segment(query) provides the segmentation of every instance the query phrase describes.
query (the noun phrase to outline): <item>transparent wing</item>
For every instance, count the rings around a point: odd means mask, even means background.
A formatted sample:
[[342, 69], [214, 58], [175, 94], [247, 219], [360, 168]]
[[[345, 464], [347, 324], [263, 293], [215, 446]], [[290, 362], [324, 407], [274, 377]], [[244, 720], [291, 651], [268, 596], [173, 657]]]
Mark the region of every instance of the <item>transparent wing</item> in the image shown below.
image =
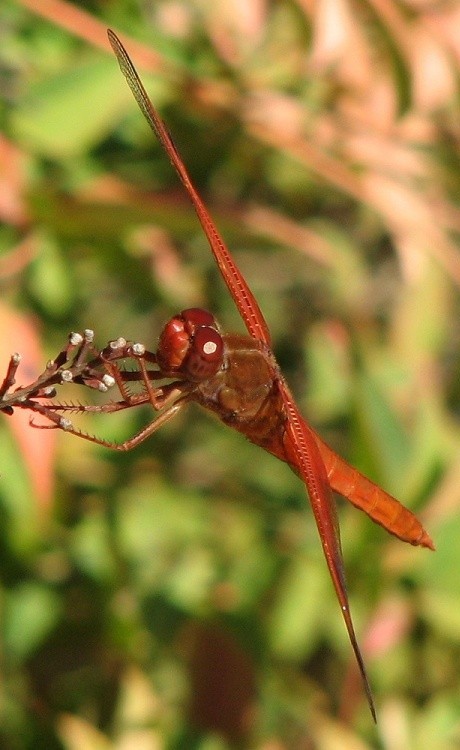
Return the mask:
[[156, 111], [124, 46], [113, 31], [108, 30], [108, 38], [118, 60], [122, 72], [143, 114], [165, 150], [191, 200], [224, 280], [234, 300], [250, 335], [269, 345], [271, 337], [265, 319], [253, 294], [225, 244], [202, 200], [192, 183], [186, 168], [166, 127]]

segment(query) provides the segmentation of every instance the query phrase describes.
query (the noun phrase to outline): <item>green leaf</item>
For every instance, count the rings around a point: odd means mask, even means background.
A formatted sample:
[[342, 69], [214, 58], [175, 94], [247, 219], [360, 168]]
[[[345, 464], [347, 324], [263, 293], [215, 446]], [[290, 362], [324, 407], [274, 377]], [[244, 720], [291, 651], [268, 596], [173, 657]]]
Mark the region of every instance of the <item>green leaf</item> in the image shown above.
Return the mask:
[[63, 159], [83, 153], [113, 129], [113, 121], [124, 106], [127, 96], [123, 91], [126, 85], [114, 60], [108, 59], [84, 62], [32, 86], [28, 94], [23, 99], [20, 106], [12, 116], [11, 126], [20, 140], [31, 149], [43, 155], [58, 159]]
[[74, 286], [72, 282], [71, 271], [61, 254], [59, 246], [49, 235], [43, 235], [40, 244], [40, 250], [30, 268], [29, 281], [30, 290], [46, 312], [54, 316], [64, 316], [72, 306], [74, 295]]
[[4, 619], [5, 646], [9, 656], [19, 661], [31, 655], [42, 642], [57, 622], [61, 611], [61, 606], [58, 596], [42, 585], [37, 583], [22, 583], [8, 595], [5, 608]]
[[303, 658], [314, 649], [320, 630], [319, 625], [324, 614], [321, 607], [321, 602], [328, 597], [326, 593], [330, 587], [328, 579], [324, 572], [322, 560], [313, 561], [304, 555], [299, 555], [289, 567], [279, 586], [269, 625], [269, 636], [271, 647], [276, 654], [285, 658], [294, 659]]
[[[359, 431], [359, 435], [362, 441], [363, 451], [365, 447], [369, 471], [376, 481], [383, 481], [387, 487], [392, 480], [398, 487], [398, 478], [410, 459], [410, 442], [402, 424], [393, 410], [383, 390], [372, 376], [365, 372], [357, 380], [355, 396], [356, 400]], [[363, 467], [366, 472], [368, 467]]]

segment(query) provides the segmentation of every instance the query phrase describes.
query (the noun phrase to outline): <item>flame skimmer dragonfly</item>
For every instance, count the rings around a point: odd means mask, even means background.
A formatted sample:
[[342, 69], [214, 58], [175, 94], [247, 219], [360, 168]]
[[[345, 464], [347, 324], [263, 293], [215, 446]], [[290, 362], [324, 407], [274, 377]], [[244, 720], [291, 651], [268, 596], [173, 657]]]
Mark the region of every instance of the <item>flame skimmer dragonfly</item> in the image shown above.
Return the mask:
[[[116, 341], [113, 357], [105, 359], [107, 369], [117, 383], [124, 400], [99, 406], [52, 405], [45, 411], [48, 417], [51, 411], [114, 411], [149, 402], [157, 412], [156, 418], [138, 433], [121, 444], [115, 444], [80, 432], [67, 420], [55, 421], [57, 425], [79, 436], [117, 450], [128, 450], [136, 446], [172, 418], [188, 403], [193, 401], [212, 411], [226, 424], [244, 434], [248, 439], [288, 464], [306, 485], [326, 561], [364, 685], [372, 717], [376, 719], [374, 703], [364, 663], [355, 633], [349, 605], [337, 517], [332, 491], [337, 492], [402, 541], [434, 549], [432, 540], [413, 513], [334, 452], [307, 423], [298, 408], [270, 348], [270, 335], [266, 321], [253, 294], [225, 244], [201, 198], [197, 192], [166, 128], [152, 104], [128, 54], [115, 33], [109, 30], [108, 35], [121, 69], [141, 110], [166, 152], [189, 196], [208, 241], [218, 267], [250, 335], [223, 334], [211, 313], [195, 308], [185, 310], [170, 320], [163, 329], [156, 353], [147, 352], [139, 345], [128, 347], [123, 339], [119, 345], [124, 354], [138, 358], [139, 372], [121, 370], [116, 363]], [[126, 383], [141, 379], [146, 387], [142, 394], [131, 395]], [[159, 385], [153, 386], [154, 381], [172, 381]]]

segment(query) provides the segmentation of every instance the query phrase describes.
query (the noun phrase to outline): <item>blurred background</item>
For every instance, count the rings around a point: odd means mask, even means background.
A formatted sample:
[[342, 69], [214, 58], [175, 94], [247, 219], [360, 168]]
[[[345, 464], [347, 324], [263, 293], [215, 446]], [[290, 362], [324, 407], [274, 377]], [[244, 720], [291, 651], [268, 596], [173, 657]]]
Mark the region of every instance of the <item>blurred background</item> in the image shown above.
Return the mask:
[[[213, 310], [226, 331], [244, 330], [182, 187], [133, 100], [106, 39], [107, 25], [121, 36], [215, 219], [266, 314], [279, 362], [308, 420], [330, 445], [418, 514], [436, 542], [436, 553], [402, 544], [342, 500], [338, 501], [351, 608], [376, 700], [379, 723], [373, 726], [302, 484], [286, 466], [193, 407], [131, 453], [121, 455], [61, 433], [34, 431], [20, 413], [0, 418], [0, 591], [1, 613], [0, 746], [9, 750], [175, 749], [349, 750], [446, 750], [460, 747], [460, 276], [459, 143], [460, 3], [431, 0], [251, 0], [87, 0], [3, 0], [0, 9], [0, 365], [4, 373], [12, 351], [24, 355], [17, 383], [28, 384], [66, 343], [68, 331], [94, 328], [99, 346], [121, 335], [154, 348], [163, 323], [178, 310], [197, 305]], [[84, 420], [83, 429], [120, 442], [153, 417], [148, 411]]]

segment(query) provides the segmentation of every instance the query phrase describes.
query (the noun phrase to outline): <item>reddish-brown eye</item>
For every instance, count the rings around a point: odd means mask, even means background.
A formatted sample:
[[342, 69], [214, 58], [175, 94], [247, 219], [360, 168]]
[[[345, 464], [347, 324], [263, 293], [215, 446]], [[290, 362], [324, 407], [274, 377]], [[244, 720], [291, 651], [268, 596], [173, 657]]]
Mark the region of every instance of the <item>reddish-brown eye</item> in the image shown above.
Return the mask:
[[191, 379], [197, 381], [204, 380], [214, 375], [221, 367], [223, 355], [223, 341], [221, 336], [217, 330], [209, 326], [202, 326], [197, 328], [193, 337], [189, 353], [184, 364], [184, 368]]
[[165, 326], [161, 334], [156, 355], [159, 367], [165, 373], [177, 372], [198, 383], [214, 375], [221, 367], [223, 356], [223, 342], [214, 318], [209, 312], [196, 308], [190, 308], [181, 312], [181, 314], [171, 319]]
[[181, 312], [181, 316], [187, 325], [187, 327], [192, 333], [197, 327], [205, 326], [216, 327], [216, 322], [214, 316], [207, 311], [199, 308], [189, 308]]
[[160, 336], [156, 356], [160, 368], [166, 372], [180, 369], [187, 354], [190, 346], [190, 336], [188, 332], [184, 330], [184, 321], [178, 316], [170, 320], [165, 326]]

